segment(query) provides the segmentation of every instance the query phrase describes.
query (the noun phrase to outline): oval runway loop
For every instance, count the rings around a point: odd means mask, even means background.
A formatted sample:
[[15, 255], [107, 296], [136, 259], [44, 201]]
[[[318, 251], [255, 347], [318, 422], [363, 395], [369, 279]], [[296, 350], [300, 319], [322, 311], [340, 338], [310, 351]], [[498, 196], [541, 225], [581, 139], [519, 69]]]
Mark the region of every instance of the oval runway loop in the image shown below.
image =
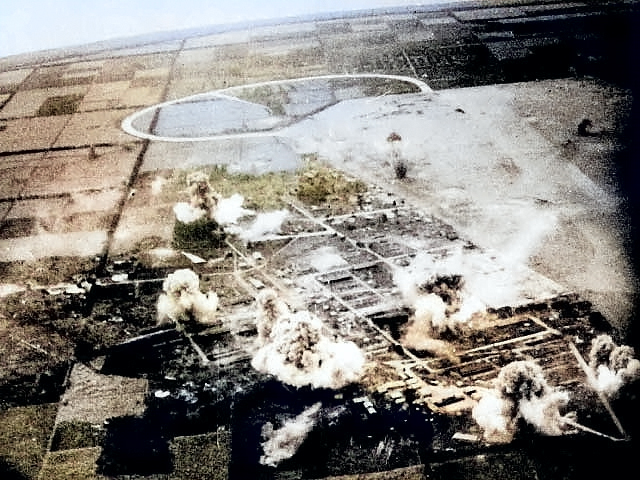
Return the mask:
[[[223, 89], [200, 93], [150, 106], [125, 118], [120, 127], [127, 133], [142, 139], [175, 143], [278, 136], [283, 129], [345, 100], [383, 96], [395, 93], [420, 93], [430, 95], [433, 91], [427, 84], [415, 78], [397, 75], [371, 74], [342, 74], [269, 81], [230, 87]], [[412, 87], [412, 92], [395, 92], [393, 87], [380, 92], [374, 90], [392, 82], [398, 82], [403, 88]], [[302, 101], [278, 102], [277, 96], [299, 93], [296, 87], [305, 95], [300, 95]], [[134, 124], [147, 120], [157, 133], [150, 132]], [[174, 114], [180, 121], [172, 124], [168, 110], [172, 107], [179, 109]], [[311, 89], [314, 85], [323, 87], [325, 91], [320, 93], [320, 98], [313, 98], [312, 92], [317, 94], [321, 88]], [[193, 122], [193, 113], [200, 113], [194, 118], [209, 120]], [[211, 132], [221, 123], [222, 130], [218, 133]], [[184, 130], [191, 135], [181, 136], [176, 134]], [[262, 97], [263, 103], [251, 100], [256, 97]], [[158, 132], [175, 132], [175, 136]], [[350, 86], [349, 81], [356, 81]], [[367, 81], [374, 81], [368, 86]], [[304, 83], [310, 85], [305, 89]], [[383, 85], [375, 85], [375, 81]], [[185, 120], [191, 118], [190, 123]]]

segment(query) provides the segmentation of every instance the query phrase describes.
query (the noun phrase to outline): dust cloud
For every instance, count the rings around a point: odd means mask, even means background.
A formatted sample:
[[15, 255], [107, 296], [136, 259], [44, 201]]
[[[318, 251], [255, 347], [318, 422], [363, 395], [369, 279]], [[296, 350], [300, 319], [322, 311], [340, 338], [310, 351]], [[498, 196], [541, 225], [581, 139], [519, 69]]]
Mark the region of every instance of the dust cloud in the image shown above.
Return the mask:
[[635, 352], [632, 347], [624, 345], [618, 346], [609, 335], [603, 334], [593, 339], [591, 349], [589, 355], [589, 365], [594, 371], [595, 375], [591, 382], [591, 386], [597, 391], [602, 393], [611, 398], [618, 395], [622, 387], [634, 381], [640, 379], [640, 360], [635, 358]]
[[288, 306], [270, 290], [261, 294], [257, 300], [258, 311], [256, 317], [258, 336], [256, 342], [258, 348], [253, 357], [251, 364], [257, 371], [273, 375], [285, 384], [302, 387], [339, 389], [360, 379], [362, 375], [365, 361], [364, 355], [355, 343], [335, 338], [320, 318], [306, 310], [291, 312]]
[[567, 392], [552, 387], [548, 384], [541, 367], [536, 362], [523, 360], [513, 362], [503, 367], [495, 381], [495, 388], [484, 395], [472, 411], [473, 418], [482, 429], [485, 440], [491, 443], [509, 443], [517, 433], [522, 420], [543, 435], [558, 436], [572, 431], [574, 413], [562, 415], [561, 410], [568, 404], [569, 396]]
[[218, 295], [212, 291], [205, 293], [200, 292], [200, 283], [198, 275], [190, 269], [180, 269], [167, 276], [163, 283], [163, 292], [157, 300], [157, 325], [163, 325], [171, 323], [194, 322], [205, 324], [214, 324], [219, 323], [216, 314], [218, 303]]

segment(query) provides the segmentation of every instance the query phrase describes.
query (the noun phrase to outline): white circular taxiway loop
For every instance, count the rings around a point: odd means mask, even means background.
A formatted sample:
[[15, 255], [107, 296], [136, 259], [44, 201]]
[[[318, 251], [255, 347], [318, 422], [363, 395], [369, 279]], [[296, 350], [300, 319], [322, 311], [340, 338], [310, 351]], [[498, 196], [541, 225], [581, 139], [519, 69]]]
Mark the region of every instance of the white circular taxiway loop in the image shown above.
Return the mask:
[[239, 85], [223, 89], [200, 93], [174, 100], [161, 103], [145, 108], [129, 116], [123, 120], [121, 127], [127, 134], [143, 139], [179, 143], [245, 138], [255, 138], [276, 136], [285, 128], [281, 127], [263, 131], [254, 131], [193, 137], [184, 137], [162, 136], [144, 132], [137, 129], [133, 126], [134, 121], [144, 115], [167, 106], [185, 102], [192, 102], [201, 97], [208, 99], [217, 98], [243, 103], [252, 103], [225, 93], [234, 90], [286, 84], [291, 84], [321, 80], [348, 79], [373, 79], [394, 80], [411, 84], [417, 87], [421, 93], [429, 94], [433, 92], [427, 84], [415, 78], [397, 75], [373, 74], [336, 74], [281, 80], [275, 80], [243, 85]]

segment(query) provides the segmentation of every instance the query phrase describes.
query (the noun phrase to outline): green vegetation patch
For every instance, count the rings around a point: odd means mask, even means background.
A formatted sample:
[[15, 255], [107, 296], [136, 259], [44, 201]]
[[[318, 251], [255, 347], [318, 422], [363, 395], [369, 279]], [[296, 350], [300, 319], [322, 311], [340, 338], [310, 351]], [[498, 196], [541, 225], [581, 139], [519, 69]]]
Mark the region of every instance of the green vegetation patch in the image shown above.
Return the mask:
[[94, 480], [100, 477], [96, 473], [96, 464], [101, 452], [101, 447], [94, 447], [68, 451], [54, 452], [47, 455], [39, 478], [43, 480]]
[[[238, 192], [245, 197], [244, 207], [259, 210], [269, 210], [282, 208], [286, 205], [291, 193], [295, 188], [297, 175], [290, 172], [273, 172], [261, 175], [254, 175], [243, 173], [230, 173], [224, 165], [218, 165], [209, 168], [197, 169], [207, 174], [213, 190], [224, 197], [228, 197]], [[163, 188], [160, 200], [167, 203], [172, 203], [188, 200], [186, 178], [194, 170], [175, 170]]]
[[226, 432], [219, 432], [187, 437], [177, 437], [172, 440], [170, 448], [173, 458], [174, 471], [170, 478], [174, 480], [226, 480], [228, 476], [228, 467], [230, 460], [230, 435]]
[[317, 205], [325, 203], [330, 203], [332, 207], [357, 203], [359, 197], [366, 192], [367, 188], [365, 183], [359, 180], [350, 178], [338, 171], [315, 162], [311, 162], [308, 166], [300, 175], [297, 186], [296, 194], [299, 199], [308, 204]]
[[49, 97], [39, 108], [37, 114], [39, 116], [51, 116], [72, 114], [76, 112], [84, 96], [80, 94], [71, 94], [69, 95]]
[[[314, 153], [303, 156], [304, 166], [297, 172], [274, 172], [258, 175], [243, 173], [230, 173], [225, 166], [213, 166], [196, 170], [205, 173], [213, 191], [225, 199], [237, 193], [244, 197], [243, 207], [259, 212], [290, 208], [290, 204], [297, 199], [310, 205], [319, 205], [331, 208], [334, 212], [349, 211], [360, 201], [367, 188], [364, 182], [351, 178], [321, 162]], [[186, 224], [174, 220], [172, 245], [158, 237], [149, 236], [133, 248], [146, 267], [160, 267], [189, 265], [181, 255], [167, 255], [166, 259], [160, 261], [145, 253], [154, 248], [166, 248], [171, 247], [177, 251], [184, 250], [198, 255], [205, 259], [225, 257], [228, 252], [225, 245], [225, 235], [215, 222], [206, 218]], [[187, 177], [197, 169], [162, 171], [165, 181], [159, 194], [153, 200], [167, 206], [188, 201]], [[150, 184], [158, 172], [154, 172], [139, 180], [140, 185]]]
[[[380, 77], [359, 78], [357, 77], [352, 78], [347, 77], [343, 78], [330, 79], [329, 83], [334, 90], [358, 88], [362, 91], [362, 95], [369, 97], [375, 97], [383, 95], [408, 94], [420, 93], [420, 88], [416, 85], [410, 82], [397, 79]], [[359, 98], [361, 95], [354, 95], [354, 98]]]
[[[305, 165], [299, 172], [283, 172], [254, 175], [242, 173], [229, 173], [225, 166], [217, 166], [204, 170], [214, 191], [225, 197], [238, 193], [245, 197], [244, 207], [260, 211], [265, 211], [286, 208], [289, 202], [296, 197], [305, 203], [314, 204], [329, 202], [351, 204], [357, 201], [357, 196], [367, 192], [367, 187], [364, 182], [351, 178], [319, 161], [315, 154], [305, 156]], [[192, 170], [182, 171], [175, 171], [163, 189], [161, 201], [170, 203], [188, 200], [186, 192], [186, 178]]]
[[36, 479], [47, 449], [49, 438], [53, 429], [57, 410], [57, 404], [44, 404], [24, 407], [11, 408], [0, 412], [0, 459], [17, 473], [26, 479]]
[[365, 84], [365, 94], [368, 96], [375, 97], [383, 95], [392, 95], [403, 94], [420, 93], [420, 88], [416, 85], [409, 82], [392, 79], [382, 78], [369, 78]]

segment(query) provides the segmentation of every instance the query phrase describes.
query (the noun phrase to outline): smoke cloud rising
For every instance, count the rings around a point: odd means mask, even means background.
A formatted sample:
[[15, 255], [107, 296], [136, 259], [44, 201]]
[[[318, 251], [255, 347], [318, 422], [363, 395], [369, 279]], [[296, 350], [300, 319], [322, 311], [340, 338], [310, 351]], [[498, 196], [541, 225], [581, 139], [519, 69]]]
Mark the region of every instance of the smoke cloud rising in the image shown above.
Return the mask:
[[192, 223], [206, 217], [206, 212], [202, 210], [193, 207], [188, 203], [183, 202], [179, 202], [174, 205], [173, 210], [177, 220], [183, 223]]
[[595, 378], [591, 383], [593, 388], [609, 397], [616, 397], [622, 387], [631, 382], [640, 379], [640, 360], [636, 359], [634, 349], [629, 346], [617, 346], [613, 340], [609, 335], [601, 335], [593, 339], [591, 349], [589, 355], [589, 366], [595, 371]]
[[258, 310], [256, 317], [256, 323], [258, 336], [256, 341], [259, 347], [263, 347], [269, 342], [273, 328], [280, 318], [284, 317], [290, 314], [289, 306], [278, 297], [277, 293], [274, 290], [268, 289], [260, 293], [257, 298]]
[[194, 321], [199, 323], [208, 324], [218, 323], [216, 316], [218, 304], [218, 295], [211, 290], [205, 294], [200, 291], [199, 276], [190, 269], [180, 269], [169, 275], [163, 282], [163, 292], [157, 300], [157, 325], [163, 325], [168, 323], [189, 322]]
[[559, 412], [570, 401], [567, 392], [550, 387], [547, 382], [541, 367], [533, 361], [515, 361], [502, 368], [496, 380], [495, 388], [484, 395], [473, 410], [471, 414], [483, 431], [485, 440], [491, 442], [509, 442], [517, 432], [519, 422], [523, 421], [532, 426], [541, 434], [553, 436], [564, 434], [570, 430], [569, 426], [573, 419], [573, 414], [563, 415]]
[[445, 353], [449, 348], [447, 343], [437, 339], [445, 332], [459, 333], [464, 324], [477, 313], [485, 310], [485, 305], [470, 294], [460, 273], [460, 256], [454, 256], [438, 260], [427, 254], [419, 254], [408, 267], [395, 269], [393, 278], [405, 303], [412, 309], [413, 313], [400, 340], [405, 346], [440, 354]]
[[270, 212], [259, 213], [253, 222], [248, 228], [240, 230], [238, 234], [241, 240], [246, 243], [258, 241], [267, 235], [280, 233], [284, 221], [285, 221], [289, 214], [288, 210], [284, 209]]
[[256, 317], [258, 336], [256, 343], [258, 348], [250, 364], [258, 371], [273, 375], [284, 383], [298, 387], [309, 386], [316, 388], [328, 388], [337, 389], [359, 380], [362, 375], [365, 361], [363, 353], [354, 343], [335, 339], [320, 319], [308, 311], [291, 312], [286, 304], [277, 298], [275, 291], [265, 291], [257, 298], [258, 312]]
[[235, 194], [228, 198], [223, 198], [217, 193], [213, 189], [209, 182], [207, 174], [203, 172], [193, 172], [187, 178], [187, 189], [190, 199], [188, 203], [184, 202], [180, 202], [174, 205], [174, 212], [178, 220], [183, 223], [191, 223], [204, 218], [214, 220], [220, 225], [228, 225], [235, 224], [241, 217], [253, 214], [253, 211], [243, 208], [244, 197], [239, 194]]
[[262, 429], [262, 436], [265, 441], [261, 444], [264, 452], [260, 459], [260, 463], [268, 466], [275, 467], [283, 461], [292, 457], [300, 447], [315, 424], [321, 407], [321, 403], [316, 403], [296, 417], [287, 421], [278, 429], [274, 429], [273, 425], [270, 421], [264, 425]]
[[233, 194], [230, 198], [219, 198], [217, 206], [213, 214], [213, 218], [219, 225], [229, 225], [237, 223], [240, 218], [256, 213], [252, 210], [246, 209], [242, 206], [244, 202], [244, 197], [239, 194]]
[[216, 208], [218, 203], [219, 197], [213, 190], [209, 182], [208, 176], [203, 172], [193, 172], [187, 176], [187, 191], [189, 195], [189, 203], [180, 202], [174, 206], [174, 212], [178, 220], [184, 223], [191, 223], [202, 218], [206, 218], [213, 219]]

